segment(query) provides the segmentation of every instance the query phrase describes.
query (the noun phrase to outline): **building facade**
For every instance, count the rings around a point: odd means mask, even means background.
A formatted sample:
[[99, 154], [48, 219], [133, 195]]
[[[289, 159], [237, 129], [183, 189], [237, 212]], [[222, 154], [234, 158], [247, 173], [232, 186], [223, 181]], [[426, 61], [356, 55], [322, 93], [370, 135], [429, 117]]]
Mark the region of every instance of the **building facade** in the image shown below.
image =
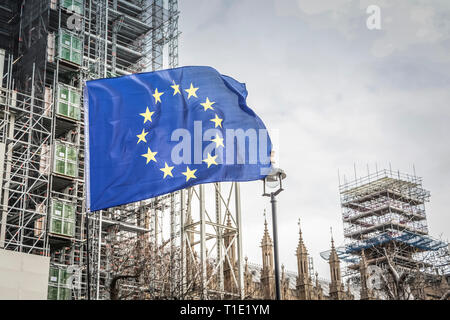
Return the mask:
[[[331, 241], [331, 250], [335, 253], [331, 255], [329, 260], [331, 281], [319, 279], [318, 274], [310, 275], [310, 263], [307, 249], [303, 239], [301, 228], [299, 228], [299, 241], [296, 249], [297, 265], [297, 273], [289, 272], [282, 266], [280, 283], [281, 289], [281, 298], [284, 300], [353, 300], [358, 294], [358, 287], [348, 284], [344, 286], [341, 277], [340, 261], [336, 253], [333, 238]], [[275, 299], [275, 284], [274, 267], [273, 242], [270, 236], [267, 225], [267, 221], [265, 219], [263, 235], [261, 242], [262, 265], [251, 264], [245, 259], [244, 277], [245, 299]]]

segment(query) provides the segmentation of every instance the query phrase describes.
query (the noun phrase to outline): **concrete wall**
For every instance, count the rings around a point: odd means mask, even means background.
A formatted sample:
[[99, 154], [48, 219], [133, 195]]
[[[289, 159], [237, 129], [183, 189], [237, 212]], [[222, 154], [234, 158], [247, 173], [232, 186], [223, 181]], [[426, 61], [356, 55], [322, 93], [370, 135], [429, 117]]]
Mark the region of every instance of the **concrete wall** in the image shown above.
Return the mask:
[[49, 268], [50, 258], [36, 255], [22, 253], [0, 249], [0, 300], [22, 300], [26, 299], [33, 300], [47, 300]]

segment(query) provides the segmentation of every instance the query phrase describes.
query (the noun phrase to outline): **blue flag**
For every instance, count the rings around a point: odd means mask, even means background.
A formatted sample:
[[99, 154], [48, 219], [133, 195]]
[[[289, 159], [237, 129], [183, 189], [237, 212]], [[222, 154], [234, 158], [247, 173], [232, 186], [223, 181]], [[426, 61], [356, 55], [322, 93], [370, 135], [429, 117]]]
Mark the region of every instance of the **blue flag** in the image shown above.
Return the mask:
[[262, 179], [271, 171], [270, 157], [272, 145], [263, 122], [246, 104], [247, 91], [245, 85], [208, 67], [185, 67], [113, 78], [87, 81], [84, 92], [85, 110], [85, 135], [86, 143], [85, 154], [88, 210], [93, 211], [147, 199], [198, 184], [225, 181], [246, 181]]

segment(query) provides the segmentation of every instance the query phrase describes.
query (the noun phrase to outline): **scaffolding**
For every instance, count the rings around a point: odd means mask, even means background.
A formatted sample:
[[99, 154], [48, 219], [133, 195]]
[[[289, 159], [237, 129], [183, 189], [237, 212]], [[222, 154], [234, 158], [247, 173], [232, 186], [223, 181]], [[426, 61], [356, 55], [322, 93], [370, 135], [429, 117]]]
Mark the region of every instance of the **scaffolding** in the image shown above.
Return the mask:
[[[195, 299], [234, 298], [243, 297], [242, 255], [239, 183], [218, 183], [198, 186], [151, 199], [95, 212], [86, 212], [84, 178], [84, 114], [82, 110], [82, 88], [86, 80], [124, 75], [178, 66], [178, 0], [52, 0], [10, 1], [0, 4], [0, 63], [0, 183], [1, 189], [0, 248], [51, 257], [48, 299], [87, 299], [108, 299], [112, 297], [111, 284], [120, 276], [126, 276], [117, 281], [117, 293], [127, 299], [141, 299], [158, 297]], [[138, 279], [132, 275], [144, 261], [146, 266]]]
[[[448, 248], [448, 243], [429, 237], [425, 209], [425, 203], [429, 201], [430, 192], [422, 188], [422, 179], [414, 175], [406, 174], [389, 170], [381, 170], [350, 182], [346, 181], [339, 186], [346, 244], [336, 249], [339, 257], [349, 263], [346, 269], [346, 275], [353, 275], [359, 268], [360, 254], [363, 250], [368, 264], [382, 265], [386, 263], [385, 249], [390, 254], [393, 262], [400, 268], [414, 270], [419, 269], [428, 273], [440, 272], [447, 275], [450, 271]], [[322, 258], [328, 259], [331, 251], [321, 252]]]

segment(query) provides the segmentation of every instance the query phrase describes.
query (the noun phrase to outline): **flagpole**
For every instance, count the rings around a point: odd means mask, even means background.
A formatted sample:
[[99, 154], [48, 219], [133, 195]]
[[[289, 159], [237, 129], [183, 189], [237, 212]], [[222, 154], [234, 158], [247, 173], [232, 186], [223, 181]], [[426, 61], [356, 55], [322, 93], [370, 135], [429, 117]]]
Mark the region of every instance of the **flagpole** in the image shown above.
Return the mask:
[[86, 263], [87, 271], [87, 299], [90, 300], [90, 260], [89, 241], [89, 213], [90, 212], [86, 211], [86, 222], [85, 220], [86, 226], [86, 251], [87, 265]]

